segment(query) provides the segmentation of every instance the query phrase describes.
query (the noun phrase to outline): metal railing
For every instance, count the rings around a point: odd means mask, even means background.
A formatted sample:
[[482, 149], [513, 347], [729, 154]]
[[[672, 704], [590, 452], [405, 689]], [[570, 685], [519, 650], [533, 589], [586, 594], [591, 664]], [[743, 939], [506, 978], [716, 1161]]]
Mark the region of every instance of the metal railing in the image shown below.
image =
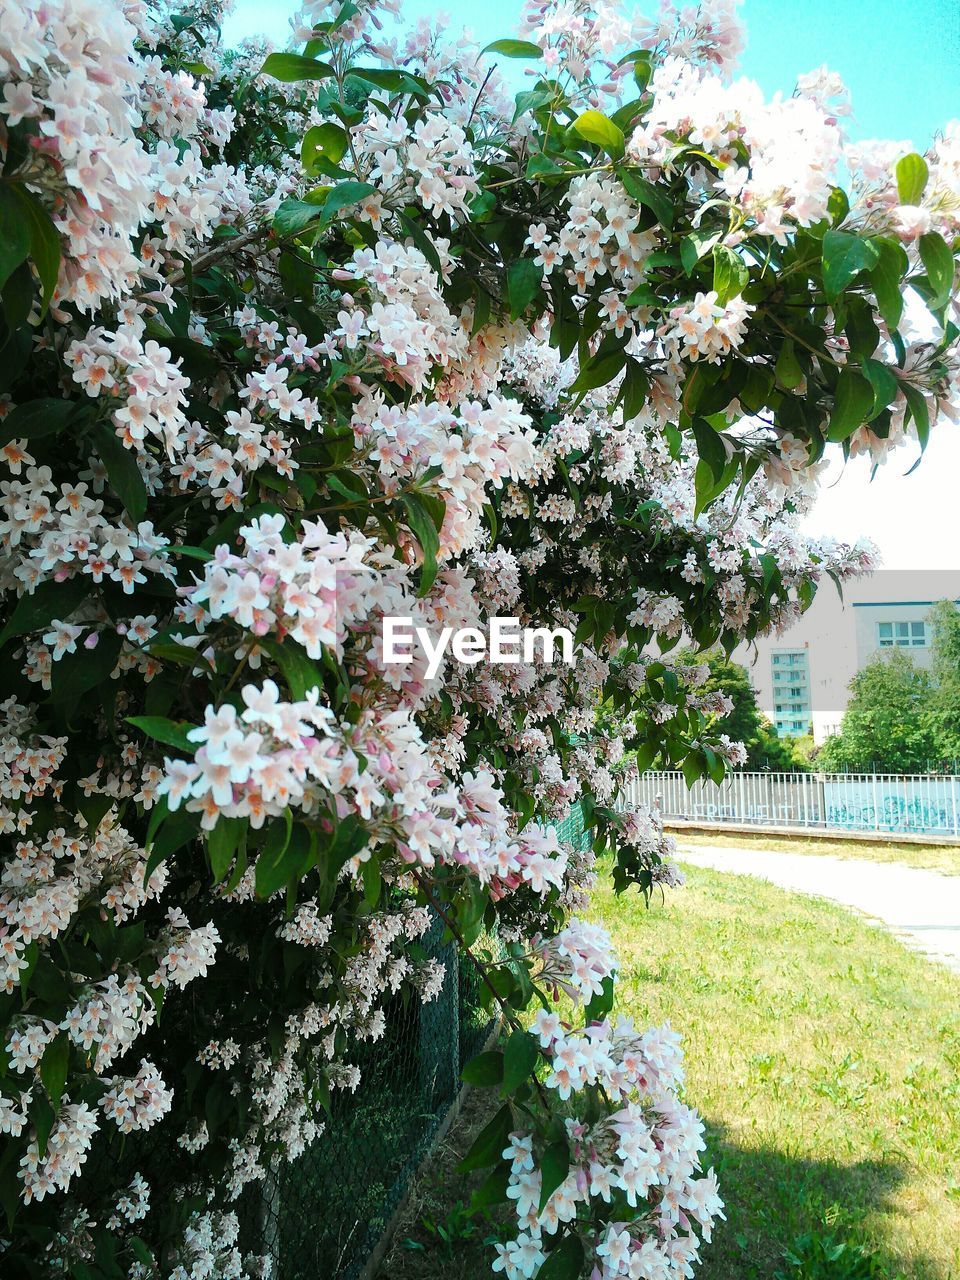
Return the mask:
[[708, 780], [697, 782], [689, 789], [680, 771], [648, 771], [627, 785], [624, 798], [627, 803], [658, 804], [665, 819], [775, 827], [779, 826], [842, 831], [870, 831], [959, 837], [960, 833], [960, 777], [928, 775], [730, 772], [719, 785]]

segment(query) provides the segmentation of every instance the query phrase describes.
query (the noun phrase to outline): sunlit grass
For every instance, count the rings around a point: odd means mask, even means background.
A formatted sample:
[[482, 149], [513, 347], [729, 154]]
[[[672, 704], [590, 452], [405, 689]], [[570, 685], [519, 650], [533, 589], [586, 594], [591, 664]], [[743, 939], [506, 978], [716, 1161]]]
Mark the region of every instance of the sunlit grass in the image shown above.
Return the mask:
[[[957, 1280], [960, 1263], [960, 978], [908, 952], [887, 933], [832, 904], [779, 890], [760, 881], [688, 867], [689, 884], [649, 911], [633, 896], [617, 900], [605, 879], [595, 895], [596, 913], [611, 931], [622, 959], [618, 1004], [644, 1021], [670, 1020], [685, 1037], [688, 1099], [703, 1112], [711, 1128], [710, 1155], [721, 1175], [728, 1216], [705, 1255], [702, 1280], [769, 1280], [775, 1274], [806, 1275], [783, 1265], [783, 1254], [808, 1232], [877, 1249], [878, 1275], [916, 1280]], [[844, 1277], [873, 1274], [867, 1269], [834, 1273]], [[808, 1272], [818, 1280], [835, 1272], [819, 1269]]]
[[[594, 914], [610, 929], [622, 961], [617, 1006], [644, 1024], [668, 1019], [685, 1037], [688, 1099], [704, 1116], [709, 1126], [709, 1158], [720, 1174], [728, 1219], [705, 1250], [699, 1280], [960, 1280], [960, 978], [908, 951], [894, 937], [838, 906], [784, 891], [758, 880], [687, 867], [688, 885], [647, 910], [634, 892], [617, 900], [605, 877], [595, 893]], [[470, 1228], [464, 1213], [470, 1189], [454, 1168], [487, 1114], [488, 1101], [474, 1095], [468, 1121], [454, 1127], [434, 1173], [422, 1179], [381, 1276], [396, 1280], [473, 1280], [490, 1275], [489, 1224]]]

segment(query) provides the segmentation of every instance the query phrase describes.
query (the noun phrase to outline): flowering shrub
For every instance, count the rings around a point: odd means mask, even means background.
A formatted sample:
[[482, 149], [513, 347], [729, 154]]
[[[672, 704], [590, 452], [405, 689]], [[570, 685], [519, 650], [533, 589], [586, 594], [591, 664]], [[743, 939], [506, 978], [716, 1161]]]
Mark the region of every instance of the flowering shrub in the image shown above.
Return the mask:
[[[676, 883], [658, 816], [618, 805], [627, 760], [719, 777], [741, 750], [717, 732], [701, 669], [669, 655], [682, 633], [703, 649], [790, 624], [826, 576], [838, 581], [871, 567], [871, 549], [808, 539], [799, 531], [826, 448], [883, 456], [928, 431], [958, 401], [953, 249], [960, 229], [960, 131], [952, 125], [924, 158], [895, 145], [848, 146], [843, 84], [823, 70], [772, 102], [730, 72], [742, 39], [732, 0], [635, 17], [608, 5], [529, 3], [519, 38], [490, 47], [535, 71], [514, 99], [488, 54], [426, 26], [386, 37], [390, 5], [311, 1], [296, 25], [297, 52], [222, 51], [212, 3], [181, 13], [118, 0], [0, 0], [0, 416], [0, 588], [5, 594], [0, 731], [0, 1111], [3, 1274], [139, 1280], [265, 1275], [269, 1264], [240, 1250], [236, 1202], [244, 1189], [321, 1137], [331, 1094], [361, 1085], [357, 1048], [381, 1040], [392, 996], [435, 998], [444, 973], [416, 944], [438, 914], [506, 1021], [504, 1046], [469, 1063], [466, 1078], [501, 1090], [505, 1102], [465, 1162], [490, 1171], [481, 1202], [513, 1201], [517, 1222], [492, 1264], [508, 1277], [688, 1277], [721, 1207], [696, 1115], [680, 1100], [681, 1052], [669, 1028], [643, 1032], [612, 1013], [615, 963], [607, 937], [582, 917], [595, 856], [609, 855], [620, 890]], [[386, 663], [380, 622], [397, 614], [434, 633], [503, 616], [576, 631], [576, 666]], [[578, 800], [595, 839], [587, 856], [559, 842], [552, 825]], [[507, 958], [483, 951], [484, 927], [500, 931]]]

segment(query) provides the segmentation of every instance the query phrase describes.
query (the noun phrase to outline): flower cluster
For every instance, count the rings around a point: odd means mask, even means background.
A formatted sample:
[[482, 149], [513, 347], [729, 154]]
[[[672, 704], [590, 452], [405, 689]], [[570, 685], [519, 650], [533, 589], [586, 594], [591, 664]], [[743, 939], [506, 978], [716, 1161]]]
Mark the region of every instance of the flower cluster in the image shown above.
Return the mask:
[[664, 335], [666, 342], [681, 350], [684, 358], [693, 362], [703, 358], [709, 363], [717, 363], [732, 350], [740, 346], [743, 339], [747, 317], [751, 307], [739, 297], [733, 298], [724, 305], [719, 304], [716, 290], [705, 293], [697, 293], [691, 305], [674, 308], [670, 314], [672, 323]]
[[414, 197], [432, 215], [464, 216], [470, 200], [478, 191], [471, 148], [463, 129], [440, 112], [427, 113], [411, 129], [403, 119], [376, 116], [367, 119], [352, 132], [358, 153], [360, 172], [378, 188], [379, 197], [362, 204], [363, 215], [378, 227], [383, 217], [382, 203], [398, 207]]
[[435, 468], [438, 472], [436, 484], [447, 508], [440, 533], [442, 553], [453, 556], [473, 546], [480, 535], [482, 510], [489, 498], [488, 490], [525, 477], [534, 469], [536, 455], [530, 421], [515, 402], [492, 394], [485, 403], [462, 400], [456, 413], [440, 405], [417, 402], [407, 408], [385, 405], [379, 398], [360, 402], [353, 426], [359, 441], [370, 446], [378, 463], [380, 481], [387, 493]]
[[[166, 1280], [270, 1280], [272, 1265], [269, 1256], [244, 1256], [237, 1247], [240, 1231], [239, 1219], [235, 1213], [206, 1213], [195, 1215], [186, 1230], [173, 1267]], [[135, 1272], [132, 1280], [141, 1280]]]
[[608, 1207], [620, 1193], [632, 1210], [645, 1203], [648, 1211], [639, 1222], [613, 1221], [590, 1238], [596, 1274], [606, 1280], [621, 1276], [641, 1280], [661, 1280], [687, 1274], [700, 1255], [695, 1227], [708, 1243], [717, 1217], [724, 1217], [713, 1170], [700, 1177], [700, 1155], [705, 1146], [702, 1121], [676, 1095], [683, 1082], [680, 1040], [668, 1026], [639, 1032], [630, 1018], [593, 1022], [579, 1032], [562, 1023], [558, 1015], [539, 1010], [532, 1026], [550, 1066], [544, 1085], [566, 1101], [588, 1085], [601, 1089], [612, 1099], [611, 1112], [593, 1123], [571, 1115], [564, 1121], [569, 1154], [568, 1172], [543, 1201], [543, 1178], [533, 1133], [514, 1131], [502, 1156], [509, 1164], [508, 1198], [514, 1202], [519, 1226], [517, 1238], [498, 1246], [494, 1270], [513, 1280], [534, 1276], [545, 1259], [544, 1236], [555, 1235], [584, 1212]]
[[183, 621], [192, 624], [201, 635], [216, 621], [226, 618], [260, 637], [273, 633], [292, 636], [312, 658], [319, 658], [324, 647], [341, 653], [347, 626], [366, 612], [362, 602], [374, 579], [364, 560], [375, 544], [357, 531], [330, 533], [321, 520], [305, 523], [300, 539], [291, 542], [284, 540], [285, 522], [281, 516], [263, 516], [242, 527], [243, 555], [232, 553], [224, 545], [204, 564], [202, 576], [184, 592]]

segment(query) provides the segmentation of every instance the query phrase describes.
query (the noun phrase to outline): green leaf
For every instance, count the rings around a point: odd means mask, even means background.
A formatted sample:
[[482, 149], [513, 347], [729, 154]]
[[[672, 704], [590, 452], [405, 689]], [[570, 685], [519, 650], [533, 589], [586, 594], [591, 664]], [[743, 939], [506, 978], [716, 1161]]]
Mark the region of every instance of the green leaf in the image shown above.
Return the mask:
[[375, 192], [376, 188], [369, 183], [353, 181], [347, 181], [339, 184], [331, 190], [324, 203], [322, 211], [325, 222], [329, 222], [344, 209], [351, 207]]
[[[181, 808], [172, 814], [167, 813], [161, 817], [156, 836], [153, 841], [144, 875], [144, 883], [160, 863], [184, 846], [197, 838], [200, 831], [201, 814], [194, 812], [189, 812]], [[147, 846], [151, 844], [148, 831]]]
[[709, 464], [700, 458], [695, 469], [695, 516], [699, 515], [718, 494], [718, 482]]
[[874, 402], [871, 417], [875, 416], [883, 409], [891, 404], [897, 395], [898, 385], [897, 380], [891, 370], [881, 362], [871, 358], [863, 359], [862, 366], [863, 372], [873, 389], [874, 393]]
[[822, 251], [824, 292], [829, 300], [835, 300], [858, 274], [875, 266], [879, 259], [879, 251], [873, 243], [856, 235], [828, 229], [823, 238]]
[[[597, 1022], [606, 1018], [613, 1009], [615, 987], [613, 975], [608, 975], [601, 981], [601, 991], [593, 995], [585, 1008], [584, 1016], [587, 1022]], [[666, 675], [672, 674], [668, 671]]]
[[625, 148], [625, 138], [621, 129], [611, 120], [601, 112], [591, 109], [581, 114], [570, 127], [585, 140], [599, 146], [615, 159], [622, 158]]
[[613, 350], [605, 352], [599, 352], [588, 360], [569, 389], [570, 393], [575, 395], [609, 384], [623, 369], [626, 362], [626, 352], [621, 346]]
[[361, 871], [364, 891], [363, 898], [365, 906], [372, 910], [378, 903], [382, 893], [383, 885], [383, 879], [379, 861], [373, 857], [362, 864]]
[[509, 1165], [504, 1163], [492, 1171], [480, 1186], [473, 1192], [470, 1203], [470, 1210], [472, 1214], [483, 1208], [491, 1207], [507, 1200], [507, 1190], [510, 1184], [511, 1171]]
[[[35, 284], [29, 261], [23, 261], [12, 273], [0, 293], [0, 315], [6, 330], [3, 340], [6, 349], [5, 354], [13, 357], [21, 370], [33, 345], [32, 335], [26, 328], [35, 299]], [[12, 371], [7, 366], [5, 358], [4, 367], [0, 368], [0, 384], [6, 389], [11, 385]], [[10, 341], [13, 335], [17, 335], [16, 344]]]
[[333, 76], [334, 70], [330, 65], [295, 53], [275, 52], [268, 55], [257, 74], [270, 76], [279, 81], [289, 83], [307, 80], [321, 80]]
[[634, 62], [633, 71], [634, 80], [641, 94], [645, 91], [651, 78], [653, 69], [651, 59], [649, 55], [646, 57], [640, 57]]
[[749, 273], [747, 267], [736, 253], [725, 245], [715, 244], [712, 251], [714, 264], [713, 287], [718, 296], [718, 305], [724, 306], [733, 298], [740, 295], [749, 282]]
[[513, 117], [514, 124], [523, 115], [527, 113], [535, 113], [542, 108], [556, 102], [557, 96], [557, 90], [546, 88], [541, 88], [517, 93], [515, 97], [515, 109]]
[[406, 511], [406, 520], [409, 527], [416, 537], [421, 549], [423, 559], [419, 595], [425, 595], [435, 580], [438, 569], [437, 557], [440, 547], [438, 526], [433, 515], [423, 499], [423, 495], [413, 494], [404, 494], [401, 500]]
[[67, 1079], [70, 1051], [70, 1042], [65, 1032], [61, 1032], [47, 1047], [40, 1064], [40, 1072], [41, 1080], [54, 1110], [58, 1110]]
[[23, 1184], [18, 1176], [18, 1161], [14, 1155], [20, 1156], [13, 1143], [7, 1142], [5, 1151], [0, 1159], [0, 1202], [6, 1222], [8, 1235], [12, 1235], [17, 1214], [22, 1205], [20, 1194], [23, 1188]]
[[40, 584], [31, 595], [26, 595], [20, 598], [0, 635], [0, 645], [13, 638], [46, 628], [53, 619], [67, 620], [77, 607], [91, 597], [91, 583], [85, 575], [78, 575], [63, 582], [48, 580]]
[[96, 831], [105, 815], [115, 802], [113, 797], [99, 793], [95, 793], [88, 796], [84, 795], [78, 798], [77, 805], [85, 820], [92, 831]]
[[569, 1145], [564, 1139], [548, 1146], [539, 1162], [542, 1176], [542, 1185], [539, 1210], [542, 1213], [553, 1192], [562, 1184], [569, 1172], [570, 1156]]
[[929, 175], [928, 167], [924, 158], [915, 152], [901, 158], [896, 164], [895, 173], [899, 200], [902, 205], [919, 205]]
[[490, 1087], [501, 1084], [504, 1078], [505, 1057], [502, 1052], [495, 1050], [479, 1053], [467, 1062], [461, 1071], [461, 1078], [464, 1083], [480, 1087]]
[[144, 843], [144, 848], [148, 849], [152, 846], [157, 832], [162, 825], [170, 816], [170, 812], [166, 796], [162, 796], [150, 812], [150, 818]]
[[321, 860], [325, 868], [327, 879], [334, 882], [342, 868], [348, 861], [363, 850], [368, 843], [369, 837], [356, 815], [351, 814], [341, 821], [336, 828], [330, 846], [323, 851]]
[[[299, 851], [290, 850], [292, 830], [292, 814], [288, 807], [283, 818], [273, 818], [267, 829], [265, 844], [256, 863], [255, 876], [255, 888], [258, 897], [267, 898], [287, 883], [295, 872], [300, 861]], [[288, 857], [288, 850], [292, 856]]]
[[391, 68], [351, 67], [347, 74], [390, 93], [401, 93], [427, 100], [431, 95], [431, 86], [422, 77], [403, 71]]
[[878, 252], [878, 262], [869, 270], [869, 277], [874, 290], [880, 314], [890, 329], [896, 329], [899, 325], [903, 309], [902, 280], [908, 269], [909, 263], [906, 253], [898, 241], [884, 237], [874, 237], [872, 242]]
[[926, 398], [918, 388], [903, 380], [899, 385], [907, 401], [908, 411], [915, 423], [919, 442], [923, 453], [929, 440], [930, 426], [930, 419], [929, 408]]
[[953, 254], [941, 235], [935, 232], [930, 232], [920, 237], [919, 244], [919, 251], [933, 294], [929, 305], [936, 310], [943, 306], [949, 299], [953, 290], [955, 266]]
[[630, 307], [647, 307], [651, 306], [662, 307], [662, 302], [647, 283], [641, 283], [634, 288], [625, 300], [625, 306]]
[[57, 434], [65, 428], [78, 409], [74, 401], [55, 398], [39, 398], [17, 406], [0, 422], [0, 448], [14, 439], [23, 438], [33, 440]]
[[136, 456], [132, 451], [126, 448], [111, 426], [105, 423], [96, 423], [94, 431], [94, 439], [100, 458], [104, 464], [111, 486], [133, 521], [138, 524], [145, 517], [147, 506], [147, 489]]
[[[436, 272], [438, 277], [442, 277], [442, 264], [435, 246], [430, 238], [416, 221], [402, 213], [398, 213], [397, 217], [406, 235], [408, 235]], [[493, 193], [481, 193], [485, 196]], [[476, 208], [476, 202], [473, 207]]]
[[122, 638], [115, 632], [100, 632], [99, 641], [95, 648], [89, 650], [81, 647], [76, 652], [67, 654], [53, 664], [51, 678], [52, 684], [51, 701], [60, 702], [76, 698], [108, 679], [114, 670], [122, 645]]
[[827, 439], [833, 442], [841, 442], [846, 439], [863, 423], [867, 420], [873, 408], [875, 397], [874, 390], [869, 381], [854, 369], [845, 368], [840, 371], [837, 383], [834, 407], [830, 417]]
[[827, 210], [831, 223], [835, 227], [839, 227], [849, 214], [850, 209], [849, 200], [845, 192], [840, 187], [833, 187], [827, 202]]
[[127, 722], [137, 728], [147, 736], [157, 741], [191, 754], [197, 750], [197, 744], [190, 741], [186, 734], [197, 726], [185, 721], [176, 721], [160, 716], [136, 716], [127, 718]]
[[45, 313], [51, 300], [58, 279], [61, 256], [59, 235], [50, 216], [39, 201], [20, 186], [12, 189], [20, 205], [30, 236], [30, 257], [41, 283], [42, 291], [41, 318]]
[[288, 636], [281, 642], [272, 639], [266, 639], [260, 643], [278, 665], [294, 700], [302, 700], [310, 690], [315, 690], [323, 684], [322, 673], [314, 659], [310, 658], [303, 648]]
[[177, 544], [169, 547], [169, 553], [178, 556], [183, 556], [205, 562], [212, 558], [212, 553], [204, 548], [185, 544]]
[[672, 226], [674, 210], [670, 197], [653, 183], [644, 177], [625, 168], [617, 172], [627, 193], [639, 204], [650, 209], [662, 227], [669, 230]]
[[649, 380], [641, 365], [635, 360], [631, 358], [627, 363], [621, 390], [624, 423], [630, 421], [640, 413], [646, 403], [650, 388]]
[[290, 197], [283, 200], [275, 213], [272, 225], [274, 231], [279, 235], [291, 235], [306, 228], [312, 222], [322, 218], [323, 209], [321, 205]]
[[[525, 177], [532, 180], [543, 179], [562, 176], [565, 172], [564, 168], [549, 157], [540, 152], [530, 157], [525, 170]], [[492, 197], [492, 193], [485, 193]]]
[[29, 226], [23, 216], [22, 210], [12, 187], [8, 183], [0, 185], [0, 290], [15, 269], [26, 260], [30, 251], [31, 239]]
[[683, 238], [680, 245], [680, 256], [682, 265], [688, 277], [692, 274], [701, 258], [713, 248], [720, 238], [720, 233], [695, 230]]
[[501, 1092], [505, 1095], [512, 1093], [533, 1074], [540, 1057], [537, 1038], [526, 1030], [516, 1030], [509, 1037], [504, 1048]]
[[540, 291], [543, 276], [542, 267], [529, 258], [519, 258], [508, 267], [507, 274], [507, 295], [510, 306], [510, 320], [515, 320], [521, 316]]
[[492, 42], [484, 48], [480, 53], [494, 53], [510, 58], [531, 58], [538, 59], [542, 57], [543, 52], [540, 46], [532, 42], [513, 39], [503, 39]]
[[247, 826], [246, 819], [220, 817], [214, 827], [207, 835], [207, 851], [215, 884], [221, 882], [229, 870], [241, 841], [245, 837]]
[[777, 358], [776, 365], [776, 376], [779, 383], [789, 390], [794, 390], [803, 382], [804, 372], [796, 357], [793, 341], [790, 339], [786, 339]]
[[584, 1251], [579, 1235], [567, 1235], [548, 1256], [545, 1262], [537, 1273], [536, 1280], [581, 1280], [584, 1266]]
[[692, 426], [700, 459], [708, 465], [715, 481], [719, 482], [727, 465], [728, 455], [723, 436], [716, 431], [703, 418], [693, 418]]
[[506, 1104], [481, 1131], [475, 1140], [466, 1156], [458, 1166], [458, 1172], [466, 1172], [498, 1163], [509, 1139], [509, 1135], [514, 1127], [511, 1108]]
[[847, 316], [844, 330], [848, 339], [851, 353], [859, 357], [871, 357], [880, 343], [880, 332], [876, 322], [874, 309], [866, 298], [856, 295], [850, 295], [845, 301]]
[[156, 1270], [156, 1260], [152, 1251], [140, 1237], [132, 1235], [129, 1239], [129, 1243], [138, 1261], [151, 1270]]
[[342, 127], [332, 122], [327, 122], [309, 129], [304, 136], [301, 146], [301, 162], [307, 172], [315, 172], [321, 159], [332, 165], [338, 164], [348, 148], [348, 135]]
[[56, 1117], [56, 1113], [45, 1096], [38, 1093], [29, 1106], [29, 1114], [36, 1130], [36, 1141], [40, 1156], [45, 1154], [48, 1140]]
[[681, 767], [685, 782], [689, 790], [703, 776], [705, 761], [701, 752], [695, 751], [689, 754], [683, 759]]

